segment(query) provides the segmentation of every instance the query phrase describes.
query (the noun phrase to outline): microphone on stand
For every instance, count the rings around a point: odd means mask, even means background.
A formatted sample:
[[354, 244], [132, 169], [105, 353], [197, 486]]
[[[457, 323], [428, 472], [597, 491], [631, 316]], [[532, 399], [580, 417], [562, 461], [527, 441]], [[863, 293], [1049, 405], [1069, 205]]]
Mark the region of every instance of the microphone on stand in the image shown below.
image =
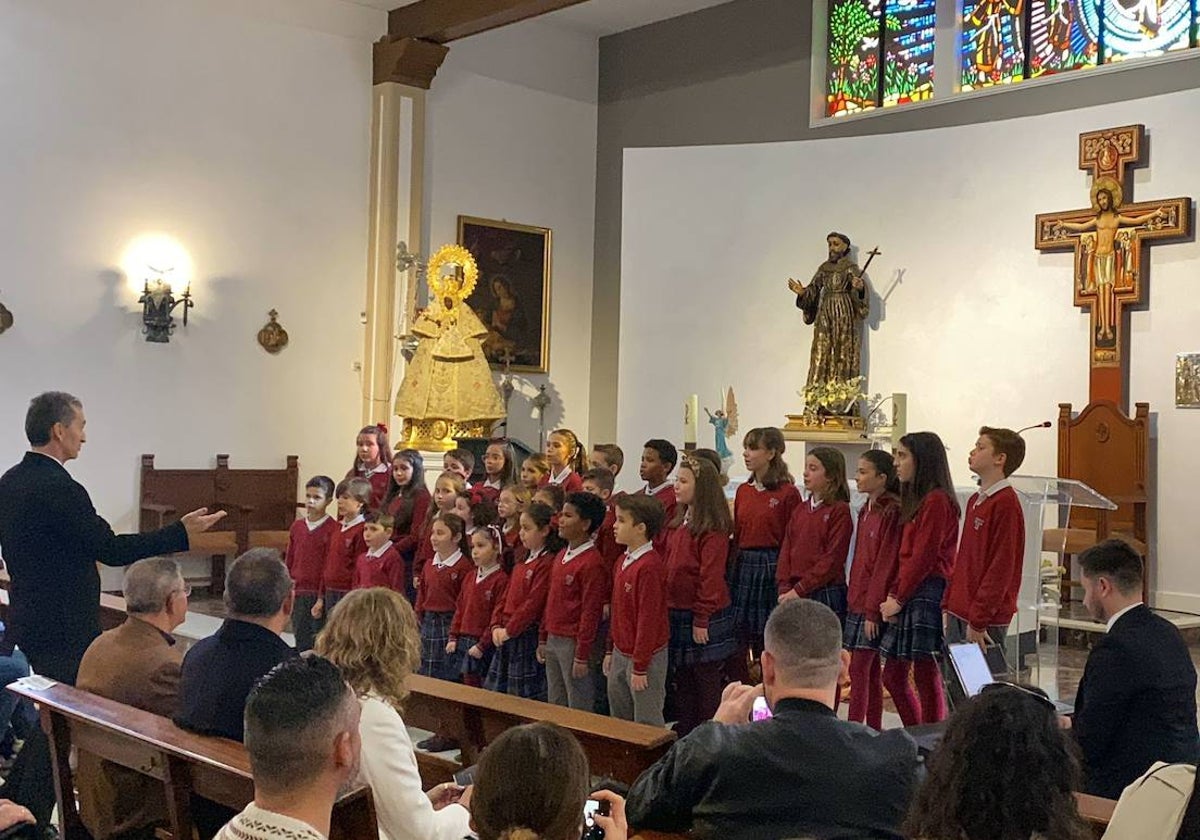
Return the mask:
[[1043, 421], [1043, 422], [1023, 428], [1017, 431], [1017, 434], [1020, 435], [1025, 432], [1034, 429], [1051, 428], [1052, 424], [1051, 421]]

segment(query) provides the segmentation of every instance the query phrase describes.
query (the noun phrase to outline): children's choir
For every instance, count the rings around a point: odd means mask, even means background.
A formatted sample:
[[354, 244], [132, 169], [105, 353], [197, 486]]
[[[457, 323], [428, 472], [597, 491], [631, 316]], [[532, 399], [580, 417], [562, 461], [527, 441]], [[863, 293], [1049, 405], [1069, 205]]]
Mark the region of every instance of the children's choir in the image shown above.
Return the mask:
[[[941, 721], [947, 710], [938, 660], [946, 640], [1001, 645], [1015, 611], [1024, 547], [1024, 523], [1019, 499], [1007, 479], [1024, 460], [1025, 442], [1012, 430], [983, 427], [968, 462], [981, 487], [970, 500], [960, 541], [959, 510], [942, 441], [932, 432], [904, 435], [893, 453], [869, 450], [854, 465], [856, 490], [867, 498], [854, 520], [844, 455], [832, 447], [814, 447], [804, 459], [802, 496], [784, 460], [785, 441], [778, 428], [753, 428], [744, 438], [743, 459], [750, 476], [727, 503], [721, 461], [717, 453], [696, 449], [681, 456], [669, 441], [651, 438], [643, 446], [639, 471], [644, 487], [632, 494], [614, 492], [625, 454], [613, 443], [587, 449], [570, 429], [557, 429], [547, 438], [546, 451], [518, 463], [507, 440], [490, 441], [482, 460], [483, 481], [467, 484], [476, 460], [467, 449], [447, 452], [432, 491], [426, 490], [423, 457], [413, 449], [391, 453], [385, 427], [368, 425], [357, 434], [355, 466], [339, 485], [320, 475], [306, 484], [305, 513], [291, 528], [286, 561], [296, 585], [295, 632], [299, 650], [310, 649], [328, 614], [351, 588], [383, 586], [413, 600], [421, 628], [421, 674], [660, 726], [670, 719], [682, 735], [712, 717], [727, 682], [749, 680], [751, 664], [761, 655], [765, 622], [776, 603], [795, 598], [818, 599], [842, 619], [851, 677], [849, 719], [880, 729], [885, 687], [905, 725]], [[325, 512], [336, 499], [337, 520]]]

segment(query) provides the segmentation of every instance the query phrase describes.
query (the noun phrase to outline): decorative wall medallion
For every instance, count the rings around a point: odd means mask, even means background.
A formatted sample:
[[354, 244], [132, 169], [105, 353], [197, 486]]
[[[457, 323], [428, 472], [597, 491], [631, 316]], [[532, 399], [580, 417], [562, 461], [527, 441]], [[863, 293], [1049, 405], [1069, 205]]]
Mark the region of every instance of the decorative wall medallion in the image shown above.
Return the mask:
[[[1200, 353], [1178, 354], [1176, 365], [1175, 390], [1176, 408], [1187, 408], [1200, 409]], [[0, 307], [0, 314], [2, 314], [2, 307]]]
[[14, 324], [14, 318], [10, 310], [9, 310], [0, 302], [0, 334], [2, 334], [8, 330]]
[[289, 344], [289, 337], [287, 332], [277, 321], [278, 313], [274, 308], [268, 312], [270, 320], [257, 334], [258, 343], [269, 353], [273, 355], [282, 351]]

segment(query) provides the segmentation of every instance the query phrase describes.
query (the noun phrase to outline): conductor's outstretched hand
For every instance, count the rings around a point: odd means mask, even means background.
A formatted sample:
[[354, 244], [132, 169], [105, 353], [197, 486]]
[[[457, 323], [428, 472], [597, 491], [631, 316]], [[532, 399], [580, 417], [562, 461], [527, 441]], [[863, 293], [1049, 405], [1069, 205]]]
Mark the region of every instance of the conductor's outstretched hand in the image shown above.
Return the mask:
[[207, 508], [201, 508], [185, 514], [180, 520], [184, 526], [189, 536], [207, 531], [226, 516], [226, 511], [220, 510], [210, 514]]

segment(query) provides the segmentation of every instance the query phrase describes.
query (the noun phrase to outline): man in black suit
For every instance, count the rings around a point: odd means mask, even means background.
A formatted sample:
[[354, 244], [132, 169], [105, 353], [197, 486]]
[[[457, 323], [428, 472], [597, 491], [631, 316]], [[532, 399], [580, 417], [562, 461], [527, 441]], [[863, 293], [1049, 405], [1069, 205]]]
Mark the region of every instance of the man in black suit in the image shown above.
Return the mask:
[[[100, 580], [96, 563], [123, 567], [145, 557], [188, 550], [190, 535], [207, 530], [226, 514], [196, 510], [179, 521], [151, 534], [116, 535], [106, 521], [98, 515], [86, 490], [66, 472], [65, 463], [78, 457], [86, 439], [84, 410], [78, 398], [62, 392], [47, 392], [31, 400], [24, 425], [31, 451], [0, 478], [0, 549], [11, 580], [8, 628], [3, 641], [8, 651], [18, 645], [36, 673], [64, 683], [74, 684], [83, 654], [100, 632], [99, 615]], [[5, 788], [6, 794], [33, 812], [39, 823], [47, 823], [55, 800], [47, 739], [38, 727], [23, 747]]]
[[[834, 710], [836, 688], [848, 678], [849, 655], [842, 648], [841, 627], [835, 614], [822, 603], [797, 598], [775, 607], [766, 626], [762, 686], [728, 685], [716, 716], [677, 742], [666, 755], [639, 777], [629, 794], [625, 810], [631, 827], [671, 832], [689, 832], [704, 840], [774, 840], [781, 837], [836, 838], [901, 838], [900, 827], [916, 783], [919, 761], [916, 743], [903, 729], [879, 733], [861, 724], [840, 721]], [[774, 717], [768, 720], [749, 721], [755, 699], [764, 695]]]
[[1200, 743], [1197, 730], [1196, 671], [1180, 633], [1174, 625], [1151, 612], [1142, 602], [1142, 560], [1126, 542], [1111, 539], [1090, 548], [1079, 557], [1085, 606], [1095, 620], [1107, 622], [1107, 634], [1094, 646], [1088, 658], [1078, 691], [1072, 728], [1084, 754], [1088, 794], [1117, 799], [1124, 788], [1157, 761], [1196, 763]]

